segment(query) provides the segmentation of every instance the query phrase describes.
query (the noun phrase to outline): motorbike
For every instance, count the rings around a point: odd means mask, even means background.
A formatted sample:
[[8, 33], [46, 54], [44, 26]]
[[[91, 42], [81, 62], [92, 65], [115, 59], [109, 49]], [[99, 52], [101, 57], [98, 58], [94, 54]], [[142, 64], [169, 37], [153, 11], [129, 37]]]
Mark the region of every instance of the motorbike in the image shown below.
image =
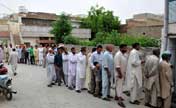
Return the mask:
[[5, 68], [3, 63], [0, 63], [0, 94], [4, 96], [6, 96], [4, 97], [8, 100], [12, 100], [13, 96], [13, 94], [16, 94], [18, 92], [14, 91], [13, 92], [12, 85], [12, 78], [7, 75], [8, 71], [6, 67]]

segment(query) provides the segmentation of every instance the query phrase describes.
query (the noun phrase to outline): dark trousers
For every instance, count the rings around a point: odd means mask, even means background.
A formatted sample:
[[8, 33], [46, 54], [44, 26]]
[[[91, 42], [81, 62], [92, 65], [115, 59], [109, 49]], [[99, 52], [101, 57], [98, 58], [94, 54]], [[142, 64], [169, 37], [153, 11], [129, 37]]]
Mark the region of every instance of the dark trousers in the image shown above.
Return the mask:
[[58, 82], [59, 86], [62, 82], [63, 79], [64, 83], [65, 84], [66, 84], [64, 75], [63, 68], [61, 67], [56, 67], [55, 71], [56, 69], [55, 73], [56, 71], [56, 82]]
[[32, 64], [36, 63], [35, 62], [34, 56], [30, 56], [31, 65]]
[[91, 93], [93, 93], [94, 95], [95, 91], [96, 84], [94, 72], [95, 71], [91, 70], [91, 80], [90, 84], [91, 82], [90, 89]]
[[25, 63], [25, 64], [29, 63], [29, 57], [25, 57], [25, 61], [24, 59]]

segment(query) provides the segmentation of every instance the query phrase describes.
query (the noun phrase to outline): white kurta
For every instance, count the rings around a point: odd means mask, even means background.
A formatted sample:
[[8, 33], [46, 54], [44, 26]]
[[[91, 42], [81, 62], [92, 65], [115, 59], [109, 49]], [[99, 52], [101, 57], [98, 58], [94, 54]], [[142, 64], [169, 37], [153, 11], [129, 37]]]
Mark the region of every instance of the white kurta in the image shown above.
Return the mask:
[[44, 57], [43, 59], [44, 55], [44, 49], [42, 48], [38, 48], [39, 56], [39, 61], [43, 61]]
[[11, 52], [9, 59], [9, 64], [11, 64], [12, 72], [15, 73], [16, 73], [18, 60], [18, 56], [17, 52]]
[[69, 65], [69, 54], [67, 54], [63, 53], [62, 55], [63, 63], [63, 67], [64, 75], [68, 75]]
[[64, 54], [62, 54], [63, 65], [63, 69], [65, 80], [67, 86], [68, 84], [68, 78], [69, 64], [69, 54], [62, 53]]
[[131, 93], [130, 92], [131, 96], [130, 95], [131, 99], [131, 102], [134, 102], [136, 99], [137, 101], [137, 99], [139, 95], [140, 89], [142, 86], [142, 70], [141, 61], [139, 56], [139, 52], [135, 49], [133, 49], [130, 53], [128, 60], [126, 77], [127, 81], [127, 86]]
[[76, 54], [72, 54], [72, 52], [69, 56], [69, 65], [68, 78], [68, 86], [71, 87], [75, 86], [76, 80], [76, 75], [77, 61], [77, 55]]
[[87, 56], [83, 55], [81, 52], [77, 54], [77, 66], [76, 70], [77, 68], [76, 79], [76, 90], [81, 90], [81, 89], [85, 87], [83, 87], [84, 85], [86, 74], [86, 57]]
[[134, 79], [136, 78], [140, 88], [141, 86], [142, 88], [142, 70], [141, 61], [139, 57], [139, 52], [135, 49], [133, 49], [130, 53], [128, 60], [127, 69], [126, 77], [127, 81], [127, 85], [130, 90], [134, 85]]
[[[116, 93], [118, 97], [122, 97], [123, 88], [123, 84], [125, 79], [126, 70], [127, 66], [127, 61], [128, 63], [127, 58], [127, 54], [124, 54], [120, 51], [118, 51], [115, 56], [114, 59], [114, 63], [115, 67], [114, 65], [115, 71], [114, 69], [115, 74], [114, 72], [115, 76], [116, 86]], [[119, 68], [121, 70], [122, 78], [120, 78], [122, 79], [118, 78], [118, 73], [116, 69]]]
[[48, 84], [51, 84], [53, 80], [54, 81], [56, 78], [56, 76], [54, 62], [54, 56], [56, 55], [52, 54], [47, 54], [46, 58], [47, 72]]

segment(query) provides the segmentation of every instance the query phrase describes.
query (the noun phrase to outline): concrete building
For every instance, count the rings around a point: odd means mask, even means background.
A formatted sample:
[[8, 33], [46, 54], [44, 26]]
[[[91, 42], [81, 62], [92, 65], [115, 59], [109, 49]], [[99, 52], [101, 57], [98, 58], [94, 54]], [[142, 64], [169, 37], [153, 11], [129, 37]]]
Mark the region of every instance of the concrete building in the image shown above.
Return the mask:
[[8, 20], [6, 20], [0, 19], [0, 44], [8, 44], [12, 41], [9, 40], [11, 39], [10, 36], [11, 32], [10, 34], [10, 27], [8, 23]]
[[[10, 21], [17, 21], [17, 25], [16, 29], [13, 29], [14, 32], [18, 32], [17, 33], [13, 33], [14, 41], [14, 43], [15, 45], [20, 44], [32, 45], [41, 44], [50, 44], [54, 43], [54, 36], [51, 34], [50, 33], [52, 22], [57, 20], [58, 16], [56, 14], [39, 12], [22, 12], [20, 13], [9, 15], [7, 19], [10, 19]], [[73, 36], [75, 36], [81, 39], [87, 39], [91, 38], [91, 30], [89, 29], [81, 29], [80, 26], [81, 21], [79, 20], [75, 17], [70, 17], [72, 26], [73, 28], [72, 32], [71, 32]]]
[[143, 35], [150, 36], [156, 38], [161, 38], [161, 34], [163, 26], [163, 16], [161, 15], [157, 15], [149, 13], [144, 13], [142, 14], [137, 14], [132, 17], [134, 18], [128, 19], [126, 20], [126, 24], [121, 26], [121, 31], [130, 35], [137, 36]]
[[173, 103], [172, 104], [172, 108], [176, 108], [176, 13], [175, 15], [176, 9], [176, 0], [165, 0], [165, 14], [164, 23], [165, 21], [162, 35], [162, 42], [161, 51], [167, 50], [171, 52], [172, 56], [171, 61], [170, 61], [173, 66], [173, 70], [174, 86], [174, 91], [172, 99]]

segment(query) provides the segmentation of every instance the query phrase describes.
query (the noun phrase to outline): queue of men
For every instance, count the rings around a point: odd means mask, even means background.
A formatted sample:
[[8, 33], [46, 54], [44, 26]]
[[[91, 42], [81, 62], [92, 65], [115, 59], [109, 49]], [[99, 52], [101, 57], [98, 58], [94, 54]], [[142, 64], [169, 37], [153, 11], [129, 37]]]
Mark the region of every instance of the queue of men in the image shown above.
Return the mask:
[[[115, 84], [115, 95], [114, 99], [117, 100], [118, 105], [124, 108], [125, 107], [123, 93], [127, 93], [130, 98], [130, 103], [138, 105], [140, 104], [140, 97], [144, 91], [145, 95], [145, 105], [152, 108], [171, 108], [171, 100], [173, 89], [172, 71], [171, 64], [169, 63], [171, 56], [170, 52], [166, 51], [160, 54], [159, 49], [153, 50], [153, 54], [148, 56], [144, 59], [142, 59], [139, 52], [140, 48], [140, 43], [134, 43], [130, 51], [126, 44], [120, 45], [118, 50], [115, 55], [113, 54], [114, 50], [114, 45], [106, 45], [105, 49], [104, 51], [103, 46], [99, 45], [87, 53], [86, 47], [82, 47], [78, 53], [73, 46], [69, 52], [64, 45], [60, 45], [57, 47], [44, 47], [40, 46], [38, 49], [37, 45], [34, 50], [32, 47], [27, 50], [29, 53], [29, 60], [31, 64], [44, 65], [46, 64], [48, 82], [47, 86], [50, 87], [57, 84], [60, 87], [63, 83], [70, 90], [74, 90], [78, 93], [80, 93], [84, 90], [88, 90], [88, 93], [92, 94], [94, 97], [101, 98], [106, 101], [110, 101], [113, 97], [111, 95], [113, 84]], [[13, 55], [18, 55], [19, 59], [18, 47], [17, 50], [17, 54], [10, 53], [10, 57], [9, 61], [13, 58], [17, 57]], [[0, 48], [0, 62], [2, 57], [2, 48]], [[162, 60], [160, 60], [160, 55], [161, 57]], [[15, 52], [15, 49], [12, 50]], [[17, 59], [21, 62], [21, 60]]]

